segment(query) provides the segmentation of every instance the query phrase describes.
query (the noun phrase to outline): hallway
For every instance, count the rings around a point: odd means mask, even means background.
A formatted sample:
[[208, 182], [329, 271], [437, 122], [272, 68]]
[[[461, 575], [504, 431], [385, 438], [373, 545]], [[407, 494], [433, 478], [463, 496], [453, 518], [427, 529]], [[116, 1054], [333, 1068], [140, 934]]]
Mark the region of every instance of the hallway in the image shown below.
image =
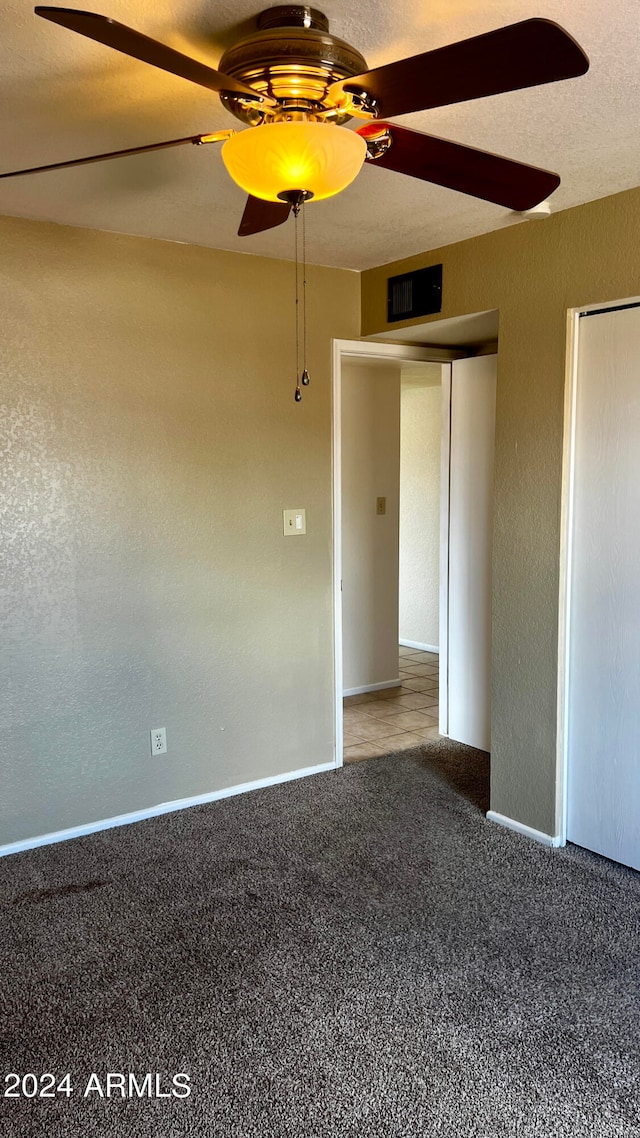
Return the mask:
[[399, 669], [400, 685], [392, 688], [346, 697], [344, 701], [344, 763], [351, 763], [416, 746], [426, 739], [438, 737], [439, 659], [437, 654], [399, 646]]

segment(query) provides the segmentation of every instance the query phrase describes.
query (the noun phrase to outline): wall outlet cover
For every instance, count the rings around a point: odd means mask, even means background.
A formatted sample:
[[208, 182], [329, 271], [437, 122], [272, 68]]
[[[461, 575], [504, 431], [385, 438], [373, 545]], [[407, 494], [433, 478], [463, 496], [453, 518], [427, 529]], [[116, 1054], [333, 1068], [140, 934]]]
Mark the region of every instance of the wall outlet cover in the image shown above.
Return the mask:
[[167, 753], [166, 729], [163, 727], [151, 729], [150, 735], [151, 747], [151, 753], [153, 756]]

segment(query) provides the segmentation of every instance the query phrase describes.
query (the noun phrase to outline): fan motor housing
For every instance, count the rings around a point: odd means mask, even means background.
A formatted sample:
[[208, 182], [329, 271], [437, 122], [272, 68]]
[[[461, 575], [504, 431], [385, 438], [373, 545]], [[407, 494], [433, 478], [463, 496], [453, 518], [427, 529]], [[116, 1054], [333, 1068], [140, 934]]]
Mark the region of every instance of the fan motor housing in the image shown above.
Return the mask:
[[244, 103], [242, 97], [223, 92], [220, 97], [225, 107], [238, 118], [253, 126], [295, 112], [322, 113], [323, 120], [341, 124], [353, 117], [342, 108], [331, 108], [327, 98], [328, 88], [334, 83], [367, 71], [367, 62], [361, 54], [344, 40], [330, 34], [328, 19], [316, 9], [292, 5], [269, 8], [257, 17], [258, 31], [244, 38], [225, 52], [217, 65], [220, 71], [277, 100], [277, 109]]

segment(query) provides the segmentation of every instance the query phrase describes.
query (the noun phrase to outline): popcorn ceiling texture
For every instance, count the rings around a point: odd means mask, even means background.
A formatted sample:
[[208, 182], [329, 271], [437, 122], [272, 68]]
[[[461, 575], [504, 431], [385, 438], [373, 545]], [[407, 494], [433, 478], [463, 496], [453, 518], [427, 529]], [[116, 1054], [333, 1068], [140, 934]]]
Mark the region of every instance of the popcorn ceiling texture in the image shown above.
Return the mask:
[[[402, 125], [558, 172], [563, 182], [552, 198], [554, 212], [637, 185], [637, 123], [640, 116], [640, 89], [637, 79], [637, 45], [640, 28], [637, 0], [620, 0], [605, 6], [597, 0], [544, 0], [543, 5], [530, 0], [393, 0], [322, 0], [333, 33], [353, 44], [373, 67], [441, 47], [536, 15], [558, 21], [581, 45], [592, 60], [589, 73], [577, 79], [403, 116]], [[34, 17], [31, 4], [4, 4], [0, 57], [0, 150], [2, 172], [239, 126], [213, 93]], [[0, 183], [0, 213], [280, 257], [292, 257], [293, 244], [286, 225], [248, 239], [235, 236], [246, 198], [225, 173], [218, 146], [189, 147]], [[311, 262], [360, 270], [514, 224], [509, 210], [368, 164], [345, 194], [309, 206], [308, 245]], [[270, 0], [220, 0], [204, 5], [197, 0], [110, 0], [105, 14], [216, 67], [224, 48], [253, 29], [255, 16]]]

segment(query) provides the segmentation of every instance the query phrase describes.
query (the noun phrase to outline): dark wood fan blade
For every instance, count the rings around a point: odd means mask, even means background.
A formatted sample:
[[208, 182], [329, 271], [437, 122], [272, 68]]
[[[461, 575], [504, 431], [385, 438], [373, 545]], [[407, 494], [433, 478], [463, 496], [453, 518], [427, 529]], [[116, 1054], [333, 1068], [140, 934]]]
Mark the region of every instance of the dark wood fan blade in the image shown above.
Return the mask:
[[0, 179], [9, 178], [94, 163], [106, 160], [165, 149], [190, 143], [198, 146], [207, 135], [196, 135], [154, 144], [120, 150], [41, 166], [23, 169], [0, 174]]
[[359, 129], [358, 133], [366, 139], [384, 131], [391, 137], [391, 144], [381, 156], [370, 161], [371, 165], [380, 166], [427, 181], [518, 211], [530, 209], [548, 197], [561, 182], [557, 174], [483, 151], [392, 124], [371, 123]]
[[238, 236], [246, 236], [259, 233], [284, 223], [288, 218], [291, 208], [290, 202], [272, 202], [249, 196], [245, 208], [238, 232]]
[[589, 68], [588, 58], [573, 38], [557, 24], [546, 19], [534, 18], [380, 67], [332, 86], [329, 95], [339, 100], [340, 91], [364, 91], [375, 99], [380, 117], [385, 118], [562, 80], [584, 74]]
[[39, 6], [34, 9], [37, 15], [76, 32], [139, 60], [191, 81], [213, 91], [239, 94], [249, 100], [264, 101], [260, 95], [244, 84], [112, 19], [98, 14], [64, 8]]

